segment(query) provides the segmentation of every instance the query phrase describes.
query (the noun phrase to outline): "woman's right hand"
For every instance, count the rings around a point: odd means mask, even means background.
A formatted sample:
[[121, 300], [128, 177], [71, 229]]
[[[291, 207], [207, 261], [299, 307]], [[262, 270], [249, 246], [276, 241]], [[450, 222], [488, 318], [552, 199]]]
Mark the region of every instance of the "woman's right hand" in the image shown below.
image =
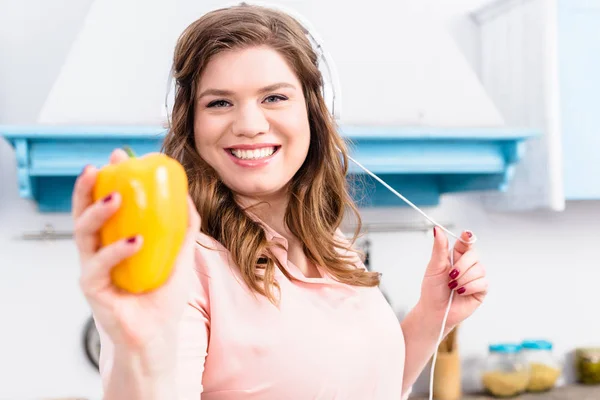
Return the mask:
[[[141, 248], [143, 237], [138, 236], [132, 244], [125, 238], [105, 247], [101, 246], [99, 230], [120, 206], [121, 200], [119, 193], [114, 193], [109, 201], [100, 200], [94, 203], [92, 199], [92, 191], [98, 172], [93, 166], [88, 166], [77, 179], [73, 193], [72, 214], [75, 226], [75, 240], [78, 250], [81, 267], [80, 286], [92, 309], [95, 320], [99, 323], [116, 347], [124, 347], [130, 350], [143, 351], [159, 343], [163, 346], [175, 346], [178, 325], [183, 312], [189, 298], [190, 284], [193, 278], [195, 240], [200, 228], [200, 217], [191, 199], [188, 194], [189, 222], [185, 240], [177, 258], [172, 274], [164, 285], [150, 292], [143, 294], [131, 294], [121, 290], [112, 284], [110, 276], [111, 269], [122, 260], [134, 254]], [[123, 150], [117, 149], [111, 154], [110, 163], [118, 163], [129, 157]]]

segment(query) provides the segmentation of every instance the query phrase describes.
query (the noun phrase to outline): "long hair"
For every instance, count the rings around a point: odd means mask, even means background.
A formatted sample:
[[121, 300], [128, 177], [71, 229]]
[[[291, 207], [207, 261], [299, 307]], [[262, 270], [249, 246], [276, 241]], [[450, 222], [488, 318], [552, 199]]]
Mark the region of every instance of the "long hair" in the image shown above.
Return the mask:
[[[228, 249], [245, 282], [252, 291], [267, 296], [271, 301], [276, 302], [273, 292], [275, 268], [279, 268], [289, 279], [293, 278], [273, 255], [263, 227], [236, 202], [234, 194], [221, 180], [214, 169], [200, 157], [195, 148], [194, 131], [195, 100], [200, 76], [211, 58], [222, 51], [239, 49], [255, 46], [268, 46], [281, 54], [293, 70], [302, 84], [307, 107], [310, 129], [310, 143], [306, 159], [289, 184], [289, 200], [285, 216], [285, 222], [290, 231], [303, 243], [304, 251], [308, 258], [340, 282], [360, 286], [378, 286], [380, 274], [356, 268], [357, 252], [352, 248], [361, 228], [361, 218], [352, 198], [346, 177], [348, 170], [347, 146], [339, 133], [322, 95], [323, 79], [318, 67], [318, 58], [301, 25], [292, 17], [284, 13], [264, 7], [242, 5], [216, 10], [206, 14], [187, 27], [179, 38], [174, 51], [173, 75], [177, 85], [170, 129], [161, 148], [164, 153], [180, 161], [188, 174], [190, 193], [202, 218], [201, 231], [216, 240]], [[352, 240], [340, 239], [336, 233], [344, 218], [346, 210], [354, 213], [357, 223]]]

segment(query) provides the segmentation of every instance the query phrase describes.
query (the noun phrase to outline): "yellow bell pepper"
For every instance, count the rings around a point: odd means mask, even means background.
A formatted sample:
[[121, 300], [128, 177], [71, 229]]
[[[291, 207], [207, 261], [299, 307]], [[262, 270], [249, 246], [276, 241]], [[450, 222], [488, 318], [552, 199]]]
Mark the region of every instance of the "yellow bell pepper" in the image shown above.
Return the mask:
[[142, 247], [138, 252], [119, 263], [111, 270], [111, 279], [116, 286], [131, 293], [141, 293], [153, 290], [164, 284], [171, 274], [175, 260], [183, 243], [188, 223], [187, 201], [188, 183], [186, 172], [179, 162], [161, 153], [151, 153], [138, 158], [127, 148], [130, 158], [120, 163], [107, 165], [99, 170], [93, 192], [93, 199], [97, 201], [114, 192], [118, 192], [122, 199], [120, 207], [101, 228], [100, 234], [102, 246], [139, 234], [143, 237]]

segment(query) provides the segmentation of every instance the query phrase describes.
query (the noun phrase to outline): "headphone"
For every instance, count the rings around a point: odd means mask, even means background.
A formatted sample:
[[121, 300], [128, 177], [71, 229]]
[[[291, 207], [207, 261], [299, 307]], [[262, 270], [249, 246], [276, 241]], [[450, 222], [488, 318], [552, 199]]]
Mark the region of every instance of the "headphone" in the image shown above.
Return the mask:
[[[335, 65], [330, 54], [322, 47], [322, 41], [311, 24], [303, 17], [293, 10], [277, 5], [266, 4], [262, 2], [254, 1], [244, 1], [240, 3], [236, 2], [227, 6], [219, 6], [218, 9], [222, 9], [227, 7], [245, 5], [253, 5], [265, 7], [283, 12], [294, 18], [300, 25], [311, 44], [313, 49], [317, 55], [318, 67], [323, 77], [322, 95], [331, 114], [336, 121], [340, 121], [341, 113], [340, 83]], [[174, 66], [172, 66], [168, 78], [165, 99], [165, 109], [168, 126], [171, 127], [169, 99], [171, 93], [175, 96], [177, 89], [177, 84], [173, 77], [174, 73]]]

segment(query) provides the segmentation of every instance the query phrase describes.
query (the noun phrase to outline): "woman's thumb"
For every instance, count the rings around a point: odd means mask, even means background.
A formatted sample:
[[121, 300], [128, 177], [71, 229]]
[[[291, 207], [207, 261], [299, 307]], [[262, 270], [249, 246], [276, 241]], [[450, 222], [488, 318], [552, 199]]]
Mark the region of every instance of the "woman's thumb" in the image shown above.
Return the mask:
[[430, 273], [441, 273], [448, 266], [449, 260], [449, 249], [448, 247], [449, 243], [445, 232], [437, 227], [434, 227], [434, 240], [432, 252], [431, 261], [429, 265]]

